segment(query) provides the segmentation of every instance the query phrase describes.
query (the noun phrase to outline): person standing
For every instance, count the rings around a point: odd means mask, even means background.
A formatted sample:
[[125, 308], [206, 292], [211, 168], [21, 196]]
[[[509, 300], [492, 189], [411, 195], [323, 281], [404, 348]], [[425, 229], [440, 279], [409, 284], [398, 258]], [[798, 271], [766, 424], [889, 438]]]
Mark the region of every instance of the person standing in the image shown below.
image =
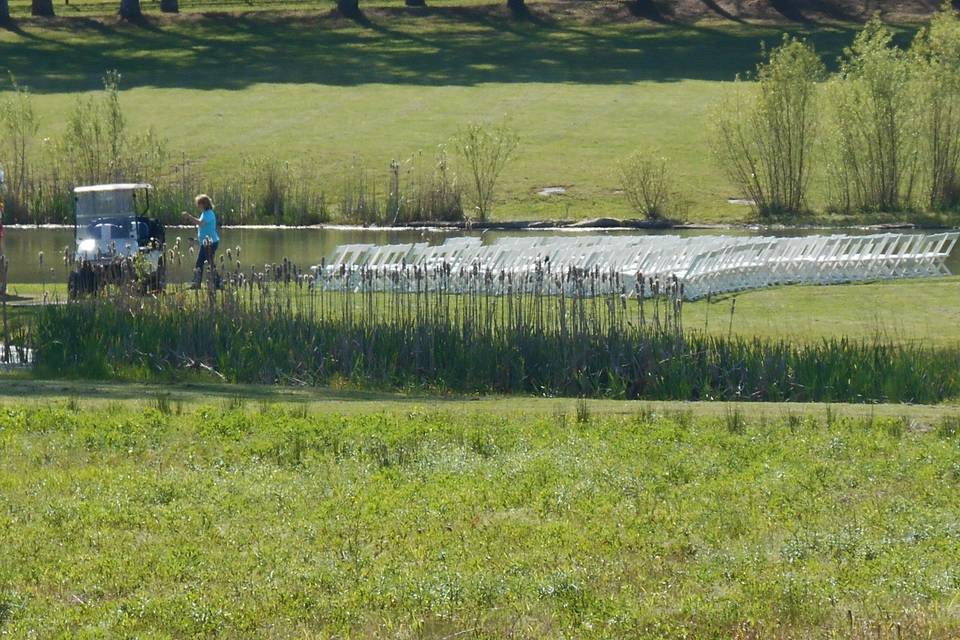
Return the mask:
[[198, 253], [192, 288], [198, 289], [202, 280], [204, 267], [208, 263], [213, 274], [215, 287], [220, 289], [220, 277], [217, 272], [214, 259], [219, 243], [219, 236], [217, 232], [217, 220], [211, 199], [205, 194], [200, 194], [194, 200], [200, 213], [199, 217], [195, 217], [183, 211], [183, 217], [198, 226]]

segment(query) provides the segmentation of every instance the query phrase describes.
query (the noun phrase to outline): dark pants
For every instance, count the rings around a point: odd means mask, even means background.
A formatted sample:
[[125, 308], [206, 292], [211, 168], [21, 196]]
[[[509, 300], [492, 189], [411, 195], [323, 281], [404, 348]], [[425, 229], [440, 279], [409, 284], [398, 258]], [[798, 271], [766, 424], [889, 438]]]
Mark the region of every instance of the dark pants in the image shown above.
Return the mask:
[[202, 283], [204, 266], [208, 263], [214, 276], [214, 284], [216, 288], [220, 288], [220, 277], [216, 269], [215, 260], [215, 256], [219, 243], [216, 242], [205, 245], [201, 244], [199, 248], [194, 275], [194, 285], [198, 286]]

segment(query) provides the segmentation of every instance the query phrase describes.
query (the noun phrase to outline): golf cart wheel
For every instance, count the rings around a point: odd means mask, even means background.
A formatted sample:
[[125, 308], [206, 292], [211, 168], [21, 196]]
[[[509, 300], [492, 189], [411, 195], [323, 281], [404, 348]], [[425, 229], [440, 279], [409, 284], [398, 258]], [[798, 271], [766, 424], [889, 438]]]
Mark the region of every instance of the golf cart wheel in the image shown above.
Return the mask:
[[163, 293], [166, 285], [166, 275], [165, 262], [163, 258], [160, 258], [155, 276], [155, 291], [158, 293]]
[[81, 293], [80, 288], [80, 274], [76, 271], [72, 271], [68, 277], [68, 286], [67, 290], [68, 296], [68, 300], [73, 301], [78, 299]]

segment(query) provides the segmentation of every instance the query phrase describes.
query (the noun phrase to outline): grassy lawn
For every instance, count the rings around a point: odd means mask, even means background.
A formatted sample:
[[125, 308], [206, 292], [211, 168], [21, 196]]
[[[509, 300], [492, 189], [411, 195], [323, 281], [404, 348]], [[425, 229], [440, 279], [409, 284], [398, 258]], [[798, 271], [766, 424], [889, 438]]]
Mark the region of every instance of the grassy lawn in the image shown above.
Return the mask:
[[[705, 329], [714, 334], [725, 334], [729, 331], [736, 335], [786, 339], [799, 342], [814, 341], [829, 337], [870, 338], [876, 336], [896, 342], [921, 342], [931, 345], [955, 345], [960, 343], [960, 308], [955, 302], [960, 299], [960, 278], [955, 277], [921, 280], [901, 280], [876, 283], [827, 286], [791, 286], [722, 296], [709, 302], [703, 300], [684, 305], [684, 324], [687, 329]], [[736, 299], [731, 325], [731, 309], [734, 305]]]
[[[631, 215], [616, 190], [615, 163], [637, 148], [668, 156], [678, 183], [693, 204], [688, 218], [702, 221], [739, 220], [749, 216], [748, 208], [726, 204], [727, 197], [737, 196], [707, 152], [705, 109], [728, 89], [730, 79], [754, 66], [761, 42], [778, 41], [780, 29], [735, 24], [661, 25], [642, 21], [616, 22], [569, 18], [531, 22], [515, 22], [502, 10], [459, 8], [436, 9], [419, 15], [373, 10], [363, 25], [314, 14], [227, 14], [154, 20], [142, 26], [85, 18], [25, 22], [13, 30], [0, 30], [0, 66], [36, 91], [42, 138], [58, 134], [77, 94], [97, 89], [105, 69], [117, 68], [123, 75], [123, 103], [134, 130], [153, 126], [211, 180], [236, 171], [242, 156], [273, 156], [283, 159], [309, 158], [318, 164], [330, 202], [337, 202], [346, 170], [357, 157], [385, 184], [389, 162], [442, 144], [468, 120], [507, 120], [521, 134], [521, 149], [502, 179], [496, 218], [574, 218]], [[853, 30], [822, 27], [807, 34], [830, 64], [852, 40]], [[567, 196], [537, 196], [542, 187], [567, 186]]]
[[[521, 400], [484, 404], [335, 397], [330, 405], [216, 398], [209, 387], [192, 399], [31, 402], [0, 399], [0, 630], [13, 637], [394, 637], [813, 638], [947, 638], [959, 631], [957, 412], [923, 420], [874, 416], [844, 417], [830, 410], [756, 417], [729, 407], [716, 418], [674, 407], [621, 403], [620, 411]], [[368, 402], [365, 412], [340, 412], [350, 402]]]

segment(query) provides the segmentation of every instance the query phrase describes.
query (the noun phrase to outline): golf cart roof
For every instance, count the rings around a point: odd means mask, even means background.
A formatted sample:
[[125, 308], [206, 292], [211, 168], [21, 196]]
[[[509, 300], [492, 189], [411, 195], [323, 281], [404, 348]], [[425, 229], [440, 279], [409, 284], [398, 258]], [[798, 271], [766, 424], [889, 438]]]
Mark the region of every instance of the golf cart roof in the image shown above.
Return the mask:
[[152, 185], [145, 183], [118, 183], [116, 184], [97, 185], [76, 187], [74, 191], [75, 194], [110, 191], [129, 191], [141, 189], [152, 189]]

